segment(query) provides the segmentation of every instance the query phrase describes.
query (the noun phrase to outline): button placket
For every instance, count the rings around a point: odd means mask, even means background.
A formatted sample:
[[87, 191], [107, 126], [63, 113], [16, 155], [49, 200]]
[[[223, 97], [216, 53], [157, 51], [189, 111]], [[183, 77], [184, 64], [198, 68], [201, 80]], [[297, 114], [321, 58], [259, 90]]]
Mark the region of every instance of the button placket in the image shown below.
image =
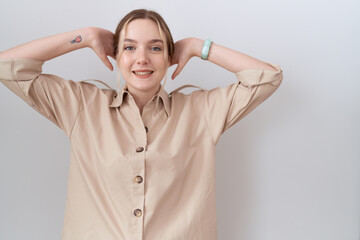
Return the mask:
[[143, 239], [144, 228], [145, 206], [145, 180], [146, 176], [145, 169], [145, 165], [147, 149], [147, 135], [145, 132], [145, 125], [139, 110], [137, 108], [136, 114], [134, 117], [134, 121], [132, 121], [133, 129], [132, 136], [134, 136], [133, 141], [134, 144], [132, 152], [130, 153], [131, 157], [130, 161], [132, 169], [131, 182], [132, 193], [131, 194], [131, 207], [129, 212], [130, 216], [129, 223], [132, 230], [133, 235], [131, 239]]
[[133, 229], [134, 235], [134, 239], [142, 239], [144, 219], [145, 213], [144, 211], [145, 207], [145, 183], [144, 185], [145, 177], [145, 163], [147, 147], [147, 138], [144, 129], [144, 125], [142, 119], [139, 119], [138, 123], [135, 129], [135, 141], [137, 145], [135, 145], [134, 157], [132, 161], [132, 170], [133, 176], [131, 180], [132, 182], [132, 209], [131, 224]]

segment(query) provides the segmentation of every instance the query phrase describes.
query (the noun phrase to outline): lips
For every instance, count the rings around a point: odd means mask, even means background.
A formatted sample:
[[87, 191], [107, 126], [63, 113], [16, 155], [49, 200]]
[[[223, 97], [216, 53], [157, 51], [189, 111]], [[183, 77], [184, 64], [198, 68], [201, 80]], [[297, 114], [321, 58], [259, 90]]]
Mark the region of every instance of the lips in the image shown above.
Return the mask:
[[132, 71], [134, 75], [140, 78], [147, 78], [151, 76], [151, 74], [155, 71], [149, 70], [145, 69], [147, 70], [136, 70]]

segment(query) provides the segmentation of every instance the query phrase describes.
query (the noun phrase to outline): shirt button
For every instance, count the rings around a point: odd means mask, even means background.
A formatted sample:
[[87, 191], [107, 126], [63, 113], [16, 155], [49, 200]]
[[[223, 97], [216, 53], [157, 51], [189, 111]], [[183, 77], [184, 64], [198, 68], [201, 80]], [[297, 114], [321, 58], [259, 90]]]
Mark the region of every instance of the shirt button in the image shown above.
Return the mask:
[[148, 129], [145, 125], [145, 130], [147, 134], [148, 130]]
[[142, 147], [137, 147], [136, 150], [136, 152], [141, 152], [145, 149]]
[[136, 209], [134, 212], [134, 214], [137, 218], [138, 217], [142, 216], [142, 211], [140, 209]]
[[142, 183], [143, 179], [142, 177], [138, 175], [138, 176], [135, 177], [135, 182], [140, 183]]

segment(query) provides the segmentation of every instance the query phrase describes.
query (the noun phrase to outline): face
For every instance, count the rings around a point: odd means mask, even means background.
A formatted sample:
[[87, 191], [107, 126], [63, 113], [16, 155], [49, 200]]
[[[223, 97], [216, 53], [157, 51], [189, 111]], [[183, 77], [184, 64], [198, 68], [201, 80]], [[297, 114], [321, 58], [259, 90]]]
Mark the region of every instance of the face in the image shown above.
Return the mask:
[[169, 64], [164, 60], [164, 48], [167, 45], [161, 39], [160, 33], [157, 24], [151, 20], [147, 19], [137, 19], [128, 23], [125, 33], [126, 33], [124, 43], [121, 54], [117, 59], [118, 64], [122, 74], [127, 83], [128, 88], [131, 93], [147, 93], [155, 95], [165, 74]]

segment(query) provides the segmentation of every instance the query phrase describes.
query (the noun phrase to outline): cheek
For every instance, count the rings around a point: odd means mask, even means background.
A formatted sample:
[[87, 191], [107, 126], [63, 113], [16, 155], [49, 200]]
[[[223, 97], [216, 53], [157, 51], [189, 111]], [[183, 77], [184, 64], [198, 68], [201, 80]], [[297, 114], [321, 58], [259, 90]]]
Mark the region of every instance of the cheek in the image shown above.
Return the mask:
[[122, 72], [127, 71], [128, 71], [130, 66], [131, 66], [131, 60], [129, 56], [123, 55], [119, 58], [118, 65]]
[[157, 57], [155, 60], [154, 58], [154, 63], [160, 68], [167, 68], [167, 65], [164, 58], [162, 57], [164, 56], [161, 56]]

